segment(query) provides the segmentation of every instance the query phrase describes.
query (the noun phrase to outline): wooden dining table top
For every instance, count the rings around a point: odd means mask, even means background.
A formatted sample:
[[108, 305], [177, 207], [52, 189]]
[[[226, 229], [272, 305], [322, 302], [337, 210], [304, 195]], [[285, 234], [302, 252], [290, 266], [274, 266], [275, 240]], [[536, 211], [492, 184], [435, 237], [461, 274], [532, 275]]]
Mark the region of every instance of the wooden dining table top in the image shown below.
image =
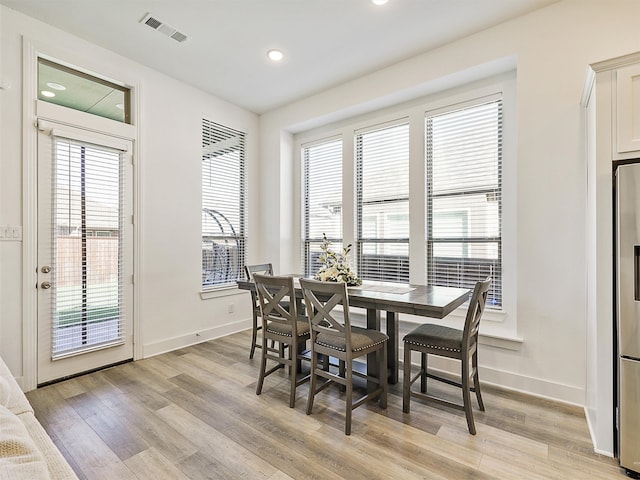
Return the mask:
[[[463, 304], [468, 300], [471, 290], [464, 288], [371, 281], [365, 280], [361, 286], [347, 288], [350, 306], [375, 310], [409, 314], [441, 319]], [[248, 290], [256, 290], [253, 281], [247, 280], [237, 281], [239, 289]], [[297, 296], [302, 297], [301, 290], [297, 281], [295, 283]], [[297, 279], [301, 275], [292, 275]]]

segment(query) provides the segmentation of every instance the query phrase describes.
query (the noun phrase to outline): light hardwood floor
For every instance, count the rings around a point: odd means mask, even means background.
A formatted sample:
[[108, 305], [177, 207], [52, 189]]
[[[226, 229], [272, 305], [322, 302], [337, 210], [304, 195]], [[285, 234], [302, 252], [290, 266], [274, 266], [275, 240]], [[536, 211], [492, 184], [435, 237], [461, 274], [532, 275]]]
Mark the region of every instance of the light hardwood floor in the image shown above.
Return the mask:
[[[413, 401], [410, 414], [402, 414], [401, 383], [391, 387], [387, 410], [381, 410], [375, 403], [355, 409], [351, 437], [344, 436], [344, 396], [336, 387], [317, 394], [313, 415], [305, 415], [308, 385], [299, 388], [295, 409], [288, 408], [288, 382], [284, 371], [266, 378], [262, 396], [255, 395], [260, 350], [252, 361], [248, 359], [249, 333], [244, 332], [140, 361], [125, 364], [44, 387], [28, 394], [36, 415], [81, 479], [97, 480], [102, 479], [341, 479], [626, 479], [615, 459], [594, 454], [582, 409], [486, 386], [483, 392], [486, 412], [475, 411], [478, 435], [468, 435], [463, 412]], [[458, 391], [445, 385], [440, 393], [458, 397]]]

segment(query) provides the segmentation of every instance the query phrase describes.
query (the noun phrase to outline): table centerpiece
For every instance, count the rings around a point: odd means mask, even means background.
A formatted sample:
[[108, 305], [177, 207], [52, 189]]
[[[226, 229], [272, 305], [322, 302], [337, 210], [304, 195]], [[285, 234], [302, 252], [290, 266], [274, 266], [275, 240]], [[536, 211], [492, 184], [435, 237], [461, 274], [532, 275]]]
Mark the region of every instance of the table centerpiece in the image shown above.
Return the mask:
[[348, 260], [348, 254], [350, 253], [352, 245], [350, 244], [343, 248], [342, 253], [334, 252], [330, 247], [330, 242], [323, 232], [323, 240], [321, 246], [321, 253], [319, 260], [322, 264], [314, 278], [321, 281], [343, 282], [350, 286], [358, 286], [362, 284], [362, 279], [359, 278], [356, 272], [352, 270]]

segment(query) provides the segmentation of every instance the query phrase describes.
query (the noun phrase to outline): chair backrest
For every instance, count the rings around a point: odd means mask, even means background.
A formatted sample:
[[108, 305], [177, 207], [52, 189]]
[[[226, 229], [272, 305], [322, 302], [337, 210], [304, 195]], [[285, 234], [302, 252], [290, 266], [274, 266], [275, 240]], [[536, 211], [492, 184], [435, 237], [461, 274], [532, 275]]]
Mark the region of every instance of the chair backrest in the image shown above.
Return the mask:
[[295, 296], [294, 281], [292, 276], [282, 276], [264, 275], [255, 273], [253, 278], [254, 280], [260, 304], [262, 314], [263, 328], [270, 322], [292, 325], [292, 336], [297, 337], [297, 314]]
[[463, 334], [463, 345], [468, 347], [477, 342], [480, 321], [485, 308], [488, 293], [492, 278], [488, 277], [483, 281], [478, 281], [475, 285], [466, 316]]
[[[273, 275], [273, 268], [271, 263], [264, 263], [266, 264], [245, 265], [244, 269], [247, 279], [251, 282], [254, 278], [254, 274]], [[257, 293], [251, 290], [251, 295], [255, 310], [259, 310], [260, 306]]]
[[[312, 334], [312, 341], [315, 341], [315, 336], [319, 333], [324, 333], [339, 337], [344, 338], [347, 346], [347, 351], [350, 351], [351, 341], [351, 330], [350, 325], [348, 296], [346, 284], [342, 282], [326, 282], [301, 278], [300, 283], [305, 301]], [[334, 308], [338, 305], [342, 305], [343, 322], [336, 318]]]
[[244, 266], [246, 276], [248, 280], [253, 280], [253, 274], [273, 275], [273, 268], [271, 263], [264, 263], [266, 264], [246, 265]]

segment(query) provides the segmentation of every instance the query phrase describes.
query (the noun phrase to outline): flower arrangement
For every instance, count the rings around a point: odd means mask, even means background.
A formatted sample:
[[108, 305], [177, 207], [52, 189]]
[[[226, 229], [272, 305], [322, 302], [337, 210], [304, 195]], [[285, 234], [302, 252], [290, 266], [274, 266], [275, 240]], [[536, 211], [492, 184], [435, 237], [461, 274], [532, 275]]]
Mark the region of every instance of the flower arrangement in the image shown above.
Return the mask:
[[351, 244], [343, 248], [342, 253], [337, 253], [330, 249], [330, 242], [323, 232], [323, 241], [321, 247], [322, 252], [319, 258], [322, 265], [314, 278], [321, 281], [343, 282], [350, 286], [358, 286], [362, 284], [362, 280], [357, 276], [356, 272], [352, 271], [348, 261], [348, 255], [351, 249]]

